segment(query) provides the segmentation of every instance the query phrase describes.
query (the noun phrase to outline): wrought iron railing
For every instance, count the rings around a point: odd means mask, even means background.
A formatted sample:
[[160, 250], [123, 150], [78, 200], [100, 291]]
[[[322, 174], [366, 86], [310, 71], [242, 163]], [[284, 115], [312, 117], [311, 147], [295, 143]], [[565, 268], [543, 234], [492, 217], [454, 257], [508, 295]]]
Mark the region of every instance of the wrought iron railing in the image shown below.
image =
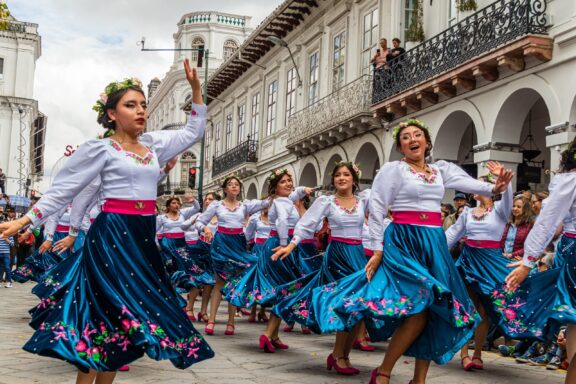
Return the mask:
[[360, 114], [366, 113], [370, 113], [370, 101], [372, 93], [372, 76], [365, 75], [321, 99], [314, 104], [297, 112], [288, 118], [287, 129], [289, 133], [287, 141], [288, 146], [295, 144], [315, 135], [322, 133], [340, 123], [351, 119]]
[[171, 182], [173, 183], [169, 183], [159, 184], [157, 187], [157, 193], [160, 197], [160, 195], [173, 194], [184, 194], [185, 190], [189, 187], [187, 183], [181, 182]]
[[25, 33], [27, 32], [32, 33], [36, 33], [37, 28], [37, 24], [30, 23], [11, 20], [0, 20], [0, 32], [5, 31], [21, 33]]
[[257, 157], [258, 141], [249, 139], [220, 156], [213, 159], [212, 174], [213, 177], [219, 175], [247, 162], [257, 162]]
[[372, 103], [376, 104], [395, 94], [402, 92], [422, 82], [452, 69], [481, 54], [489, 51], [514, 40], [521, 36], [529, 34], [547, 34], [546, 9], [546, 0], [499, 0], [466, 18], [462, 21], [389, 62], [387, 69], [376, 71], [374, 78], [374, 88]]

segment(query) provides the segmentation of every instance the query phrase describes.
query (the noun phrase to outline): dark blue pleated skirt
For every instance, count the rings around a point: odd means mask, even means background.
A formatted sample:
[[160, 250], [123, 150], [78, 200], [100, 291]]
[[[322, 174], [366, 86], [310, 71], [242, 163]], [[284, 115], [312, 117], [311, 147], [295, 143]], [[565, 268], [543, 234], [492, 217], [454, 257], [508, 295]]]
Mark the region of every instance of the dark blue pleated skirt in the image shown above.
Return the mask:
[[257, 263], [257, 257], [253, 255], [246, 250], [246, 239], [244, 234], [225, 234], [217, 231], [212, 240], [211, 247], [211, 256], [213, 268], [216, 275], [221, 279], [226, 282], [239, 276], [243, 270]]
[[[22, 265], [17, 270], [12, 273], [12, 278], [19, 283], [24, 283], [30, 280], [35, 281], [42, 281], [58, 263], [68, 258], [73, 253], [69, 251], [66, 251], [61, 254], [49, 250], [40, 255], [39, 250], [37, 247], [30, 256], [26, 258]], [[58, 241], [64, 238], [68, 235], [66, 232], [55, 232], [53, 238], [53, 246]]]
[[67, 271], [73, 275], [52, 294], [49, 301], [43, 300], [45, 307], [34, 316], [36, 331], [24, 347], [26, 351], [67, 361], [82, 370], [113, 371], [145, 355], [155, 360], [168, 359], [178, 368], [184, 369], [197, 362], [213, 357], [214, 353], [183, 312], [180, 299], [171, 285], [154, 240], [155, 232], [155, 220], [154, 216], [125, 215], [110, 213], [101, 213], [94, 222], [87, 236], [76, 266], [72, 263]]
[[298, 246], [298, 255], [300, 272], [304, 275], [306, 275], [317, 271], [321, 268], [323, 259], [322, 254], [320, 254], [317, 248], [315, 243], [300, 243]]
[[186, 244], [186, 248], [182, 248], [178, 250], [178, 255], [176, 261], [176, 265], [177, 271], [173, 273], [171, 277], [173, 284], [179, 288], [187, 290], [194, 288], [201, 288], [206, 285], [211, 286], [215, 286], [215, 277], [210, 254], [210, 244], [199, 240], [196, 244]]

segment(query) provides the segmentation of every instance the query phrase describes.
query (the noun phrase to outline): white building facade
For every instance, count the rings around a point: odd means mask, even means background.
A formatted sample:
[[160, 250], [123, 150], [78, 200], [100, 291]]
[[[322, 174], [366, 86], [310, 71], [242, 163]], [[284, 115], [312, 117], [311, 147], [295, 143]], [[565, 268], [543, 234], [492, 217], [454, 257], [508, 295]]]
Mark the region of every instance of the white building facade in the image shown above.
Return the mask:
[[[479, 0], [474, 10], [467, 1], [380, 0], [334, 1], [317, 0], [301, 1], [287, 0], [265, 20], [238, 50], [237, 55], [251, 60], [253, 65], [230, 59], [209, 80], [209, 117], [212, 123], [207, 127], [204, 190], [217, 190], [223, 177], [233, 172], [244, 179], [245, 197], [257, 198], [267, 190], [266, 180], [271, 170], [286, 167], [291, 170], [298, 185], [329, 185], [334, 163], [344, 158], [358, 163], [363, 171], [362, 184], [369, 185], [382, 163], [401, 158], [393, 143], [392, 128], [406, 118], [417, 118], [427, 123], [432, 131], [434, 159], [445, 159], [462, 165], [471, 175], [484, 173], [483, 164], [490, 159], [500, 161], [517, 172], [516, 189], [545, 190], [552, 172], [558, 168], [560, 151], [576, 136], [576, 77], [572, 75], [576, 59], [576, 3], [571, 0]], [[373, 74], [369, 59], [376, 51], [379, 37], [387, 37], [390, 47], [392, 38], [424, 40], [407, 44], [416, 47], [389, 64], [390, 69]], [[282, 38], [292, 51], [302, 84], [299, 88], [296, 71], [287, 49], [271, 42], [270, 35]]]
[[41, 54], [41, 38], [38, 32], [38, 24], [17, 21], [7, 13], [4, 13], [4, 18], [0, 17], [0, 167], [7, 176], [7, 193], [23, 195], [32, 191], [41, 179], [44, 169], [43, 159], [46, 123], [47, 119], [38, 109], [38, 102], [34, 98], [34, 83], [36, 63]]
[[[175, 52], [172, 66], [162, 80], [156, 79], [152, 80], [148, 87], [149, 91], [149, 116], [147, 130], [177, 129], [182, 127], [186, 122], [187, 114], [184, 110], [184, 105], [191, 100], [191, 90], [186, 78], [183, 68], [183, 59], [188, 58], [197, 71], [203, 83], [207, 69], [209, 76], [233, 54], [252, 31], [249, 26], [251, 18], [246, 16], [228, 14], [217, 12], [193, 12], [183, 16], [178, 23], [178, 31], [173, 35]], [[188, 190], [189, 169], [199, 167], [197, 161], [200, 157], [200, 144], [196, 144], [181, 156], [176, 166], [160, 189], [161, 194], [165, 191], [175, 192]], [[204, 50], [209, 51], [207, 63], [203, 54]]]

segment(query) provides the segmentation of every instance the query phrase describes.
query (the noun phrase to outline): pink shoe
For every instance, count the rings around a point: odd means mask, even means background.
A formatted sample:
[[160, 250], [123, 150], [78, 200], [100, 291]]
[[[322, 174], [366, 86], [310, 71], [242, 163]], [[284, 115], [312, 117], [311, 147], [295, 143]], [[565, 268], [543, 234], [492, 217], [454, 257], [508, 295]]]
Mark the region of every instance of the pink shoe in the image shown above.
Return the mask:
[[118, 371], [123, 372], [129, 371], [130, 369], [129, 365], [125, 365], [121, 366], [119, 369], [118, 367]]
[[259, 339], [259, 348], [265, 352], [270, 353], [275, 353], [275, 349], [272, 343], [269, 338], [265, 335], [261, 335]]

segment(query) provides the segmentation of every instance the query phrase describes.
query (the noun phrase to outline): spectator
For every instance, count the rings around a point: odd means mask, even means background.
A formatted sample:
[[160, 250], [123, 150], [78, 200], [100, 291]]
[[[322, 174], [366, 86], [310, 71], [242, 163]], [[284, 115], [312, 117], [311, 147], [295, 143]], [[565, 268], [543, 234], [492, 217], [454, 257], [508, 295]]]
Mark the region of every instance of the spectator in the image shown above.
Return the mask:
[[392, 41], [393, 45], [393, 49], [391, 49], [389, 54], [387, 57], [387, 61], [389, 62], [405, 53], [407, 51], [403, 48], [399, 46], [401, 42], [399, 38], [394, 38]]
[[531, 207], [536, 217], [537, 216], [538, 216], [540, 212], [542, 204], [542, 201], [548, 197], [550, 192], [544, 191], [540, 192], [537, 192], [531, 195]]
[[12, 288], [11, 269], [11, 249], [14, 245], [14, 241], [12, 237], [5, 239], [0, 237], [0, 279], [5, 273], [5, 282], [6, 280], [5, 288]]
[[530, 200], [523, 194], [522, 194], [515, 197], [511, 215], [509, 223], [506, 225], [501, 242], [501, 246], [504, 252], [504, 256], [512, 259], [521, 260], [524, 254], [524, 243], [534, 223], [534, 214], [530, 206]]
[[455, 207], [450, 204], [443, 204], [442, 203], [441, 208], [443, 227], [444, 231], [446, 231], [449, 227], [455, 223], [453, 214], [455, 213]]
[[373, 65], [375, 70], [380, 70], [388, 68], [387, 62], [387, 58], [389, 54], [389, 51], [387, 47], [387, 39], [381, 38], [379, 42], [380, 46], [376, 51], [376, 53], [371, 60], [372, 65]]
[[0, 193], [4, 194], [5, 193], [6, 183], [6, 175], [4, 174], [2, 169], [0, 169]]

